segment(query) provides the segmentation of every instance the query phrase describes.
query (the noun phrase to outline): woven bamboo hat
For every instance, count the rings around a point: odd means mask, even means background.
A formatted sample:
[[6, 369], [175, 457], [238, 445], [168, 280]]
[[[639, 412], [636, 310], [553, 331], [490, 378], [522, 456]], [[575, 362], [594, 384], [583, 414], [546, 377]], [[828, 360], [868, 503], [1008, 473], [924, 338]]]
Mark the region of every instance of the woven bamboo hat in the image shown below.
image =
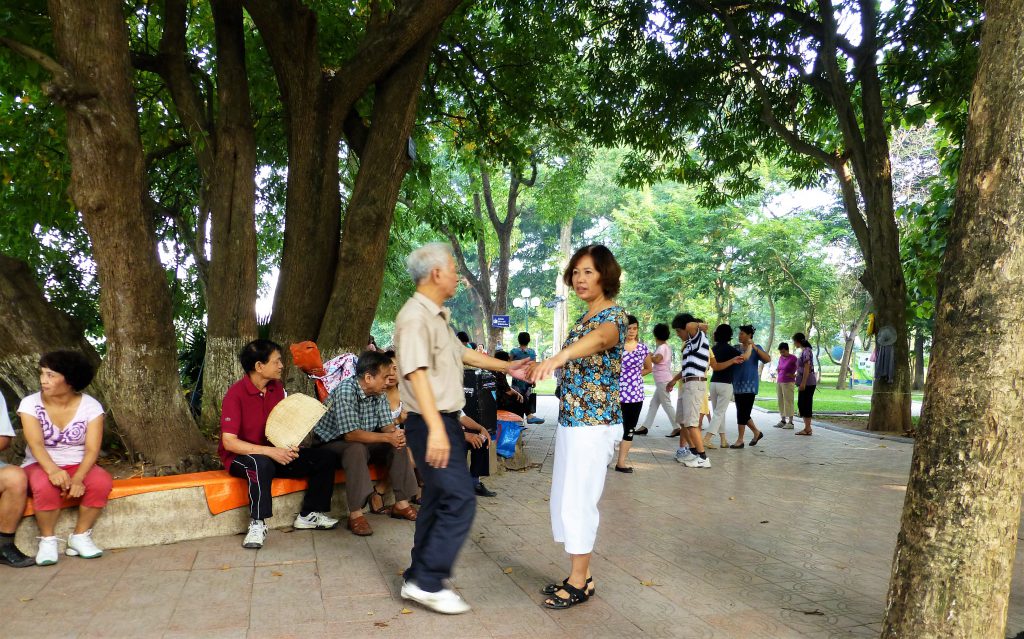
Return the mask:
[[283, 447], [298, 446], [312, 430], [319, 420], [326, 412], [325, 406], [315, 399], [307, 395], [296, 393], [288, 396], [276, 405], [267, 418], [266, 431], [266, 438], [276, 446]]

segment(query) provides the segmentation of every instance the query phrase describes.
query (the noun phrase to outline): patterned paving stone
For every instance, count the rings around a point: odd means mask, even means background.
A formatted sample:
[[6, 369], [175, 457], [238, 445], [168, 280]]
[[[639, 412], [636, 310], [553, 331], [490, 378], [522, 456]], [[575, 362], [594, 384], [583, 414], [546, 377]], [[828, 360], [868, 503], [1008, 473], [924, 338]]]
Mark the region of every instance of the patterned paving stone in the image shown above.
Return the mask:
[[[773, 415], [754, 414], [769, 432], [756, 449], [709, 451], [712, 469], [688, 470], [673, 460], [676, 441], [663, 436], [669, 429], [662, 416], [649, 436], [636, 438], [630, 458], [635, 474], [608, 473], [601, 510], [602, 520], [592, 564], [598, 594], [588, 603], [563, 612], [542, 609], [540, 587], [568, 575], [569, 559], [550, 536], [547, 499], [552, 466], [554, 401], [541, 397], [539, 412], [549, 423], [527, 429], [525, 446], [538, 468], [491, 477], [486, 483], [500, 496], [480, 500], [473, 528], [451, 580], [473, 607], [472, 613], [455, 617], [440, 616], [400, 599], [401, 573], [408, 563], [414, 526], [385, 517], [370, 517], [375, 535], [359, 539], [342, 528], [332, 531], [273, 530], [261, 551], [242, 550], [239, 535], [148, 548], [111, 550], [92, 562], [62, 556], [56, 567], [18, 570], [0, 567], [0, 597], [5, 601], [0, 637], [162, 637], [166, 639], [202, 639], [358, 637], [488, 638], [521, 639], [626, 637], [718, 639], [859, 638], [879, 636], [890, 569], [912, 446], [819, 429], [811, 439], [770, 428]], [[1011, 637], [1024, 630], [1024, 586], [1014, 582], [1006, 632]], [[1024, 553], [1018, 553], [1016, 567], [1024, 569]]]

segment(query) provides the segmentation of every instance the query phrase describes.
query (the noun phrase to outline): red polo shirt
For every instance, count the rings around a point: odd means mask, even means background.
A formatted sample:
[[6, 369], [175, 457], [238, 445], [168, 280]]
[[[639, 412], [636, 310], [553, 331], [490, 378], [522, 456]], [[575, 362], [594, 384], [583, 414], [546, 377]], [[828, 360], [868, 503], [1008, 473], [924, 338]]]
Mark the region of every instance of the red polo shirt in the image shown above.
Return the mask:
[[[259, 391], [247, 375], [229, 388], [223, 399], [220, 425], [222, 434], [227, 433], [236, 435], [239, 439], [256, 445], [271, 446], [270, 442], [266, 439], [265, 432], [267, 418], [272, 410], [286, 396], [281, 381], [271, 380], [263, 392]], [[228, 468], [236, 455], [226, 450], [222, 438], [217, 449], [225, 468]]]

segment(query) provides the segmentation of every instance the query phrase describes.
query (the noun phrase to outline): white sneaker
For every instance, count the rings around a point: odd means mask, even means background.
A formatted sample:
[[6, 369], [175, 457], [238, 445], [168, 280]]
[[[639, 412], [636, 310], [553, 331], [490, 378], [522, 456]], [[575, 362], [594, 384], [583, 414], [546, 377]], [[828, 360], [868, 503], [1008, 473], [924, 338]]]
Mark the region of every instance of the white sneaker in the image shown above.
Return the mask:
[[471, 608], [460, 595], [453, 590], [446, 588], [434, 593], [424, 591], [410, 581], [404, 581], [401, 591], [402, 598], [415, 601], [436, 612], [447, 614], [459, 614], [468, 612]]
[[686, 460], [682, 462], [686, 467], [693, 468], [710, 468], [711, 466], [710, 460], [706, 458], [702, 458], [694, 454], [693, 458]]
[[780, 420], [779, 422], [774, 425], [774, 427], [779, 428], [785, 428], [786, 423], [784, 420]]
[[263, 546], [268, 530], [266, 524], [263, 520], [252, 520], [249, 525], [248, 532], [243, 542], [242, 547], [250, 549], [259, 549]]
[[91, 537], [92, 530], [91, 529], [83, 533], [70, 535], [67, 542], [66, 553], [69, 556], [80, 556], [86, 559], [98, 558], [103, 555], [103, 550], [96, 546]]
[[61, 541], [55, 535], [48, 537], [39, 537], [39, 545], [35, 560], [37, 565], [42, 566], [53, 565], [57, 563], [58, 559], [58, 541]]
[[675, 456], [675, 460], [680, 463], [684, 463], [698, 456], [693, 453], [687, 448], [677, 450]]
[[293, 524], [293, 528], [298, 529], [317, 529], [324, 530], [336, 528], [339, 522], [339, 520], [330, 517], [323, 513], [317, 512], [312, 512], [304, 518], [301, 514], [297, 516]]
[[786, 422], [782, 427], [784, 429], [794, 429], [794, 423], [790, 422]]

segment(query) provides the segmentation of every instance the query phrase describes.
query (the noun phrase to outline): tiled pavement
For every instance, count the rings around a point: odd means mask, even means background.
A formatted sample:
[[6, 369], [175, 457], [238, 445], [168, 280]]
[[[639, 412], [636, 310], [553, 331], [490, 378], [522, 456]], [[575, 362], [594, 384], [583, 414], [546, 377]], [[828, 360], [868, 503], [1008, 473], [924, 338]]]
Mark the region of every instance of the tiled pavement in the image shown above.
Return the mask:
[[[273, 531], [263, 551], [242, 550], [238, 536], [111, 552], [95, 562], [63, 557], [55, 568], [0, 569], [0, 637], [254, 637], [522, 637], [698, 637], [703, 638], [878, 637], [911, 451], [910, 445], [818, 429], [810, 439], [770, 427], [773, 415], [760, 413], [754, 417], [767, 428], [767, 438], [755, 448], [736, 451], [711, 450], [712, 469], [688, 470], [672, 460], [674, 445], [663, 422], [649, 437], [636, 437], [632, 476], [609, 472], [601, 508], [602, 520], [593, 565], [598, 596], [568, 611], [543, 611], [538, 587], [567, 573], [567, 558], [550, 537], [546, 500], [550, 479], [554, 401], [543, 397], [540, 407], [549, 424], [530, 428], [526, 445], [540, 468], [496, 477], [487, 482], [500, 496], [481, 500], [471, 537], [458, 562], [455, 584], [475, 609], [465, 616], [445, 617], [402, 602], [397, 596], [412, 537], [411, 523], [371, 516], [375, 535], [359, 539], [347, 532]], [[1014, 590], [1008, 637], [1024, 629], [1024, 591]]]

